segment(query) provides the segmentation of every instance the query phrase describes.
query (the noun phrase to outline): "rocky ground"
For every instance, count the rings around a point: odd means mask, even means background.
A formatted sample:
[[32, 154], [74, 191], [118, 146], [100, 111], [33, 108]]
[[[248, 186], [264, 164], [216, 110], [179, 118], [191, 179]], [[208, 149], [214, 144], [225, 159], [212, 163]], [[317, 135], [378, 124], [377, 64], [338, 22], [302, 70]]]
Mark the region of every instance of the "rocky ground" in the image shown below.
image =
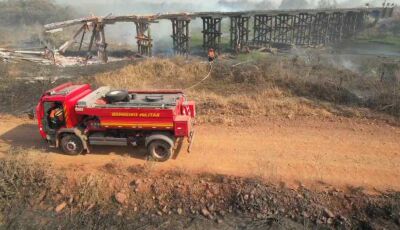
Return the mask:
[[344, 191], [327, 186], [322, 191], [313, 191], [301, 186], [297, 188], [288, 188], [284, 184], [274, 185], [256, 178], [245, 178], [222, 175], [201, 174], [193, 175], [179, 170], [152, 172], [148, 166], [122, 168], [112, 163], [104, 165], [102, 173], [81, 175], [77, 174], [54, 174], [50, 165], [43, 167], [46, 163], [43, 159], [39, 160], [23, 153], [14, 153], [14, 157], [4, 158], [0, 161], [0, 170], [1, 178], [0, 185], [2, 226], [8, 229], [29, 229], [33, 228], [58, 229], [169, 229], [202, 229], [206, 228], [223, 229], [298, 229], [306, 228], [341, 229], [395, 229], [400, 227], [400, 193], [365, 194], [360, 187]]

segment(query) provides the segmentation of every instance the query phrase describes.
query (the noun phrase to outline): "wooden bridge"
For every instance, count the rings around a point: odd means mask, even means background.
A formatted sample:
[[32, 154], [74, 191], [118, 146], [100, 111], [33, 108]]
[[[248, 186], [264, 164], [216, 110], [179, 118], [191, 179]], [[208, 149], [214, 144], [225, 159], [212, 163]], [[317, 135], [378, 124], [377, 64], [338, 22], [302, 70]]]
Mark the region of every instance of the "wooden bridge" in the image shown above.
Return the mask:
[[143, 55], [152, 56], [153, 39], [150, 32], [151, 24], [163, 20], [170, 20], [172, 24], [172, 33], [173, 47], [175, 54], [190, 54], [190, 23], [192, 19], [201, 18], [203, 23], [203, 49], [215, 48], [219, 53], [221, 49], [222, 21], [228, 17], [230, 21], [230, 45], [233, 50], [241, 50], [247, 47], [268, 47], [280, 45], [316, 46], [339, 42], [355, 35], [366, 27], [368, 22], [372, 19], [376, 22], [381, 18], [391, 17], [394, 10], [393, 4], [391, 7], [342, 9], [314, 9], [279, 11], [270, 10], [266, 11], [224, 12], [208, 12], [165, 14], [142, 16], [135, 15], [123, 16], [90, 17], [49, 24], [44, 26], [47, 31], [57, 30], [66, 27], [80, 25], [80, 27], [70, 40], [63, 44], [58, 50], [63, 53], [80, 39], [79, 50], [81, 50], [85, 34], [90, 33], [91, 38], [88, 49], [89, 56], [94, 44], [97, 49], [97, 54], [100, 59], [107, 63], [107, 43], [104, 29], [106, 25], [114, 24], [118, 22], [134, 22], [136, 26], [138, 52]]

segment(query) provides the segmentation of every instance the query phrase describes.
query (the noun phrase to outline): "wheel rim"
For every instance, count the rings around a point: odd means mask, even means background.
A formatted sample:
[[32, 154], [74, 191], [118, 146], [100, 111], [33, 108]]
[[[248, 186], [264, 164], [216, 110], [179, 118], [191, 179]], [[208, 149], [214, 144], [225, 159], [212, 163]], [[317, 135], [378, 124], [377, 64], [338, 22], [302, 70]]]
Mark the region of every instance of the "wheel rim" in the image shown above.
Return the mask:
[[73, 152], [77, 150], [77, 146], [75, 142], [71, 141], [69, 141], [66, 145], [66, 149], [71, 152]]
[[160, 145], [158, 145], [157, 147], [156, 145], [154, 152], [156, 157], [159, 158], [163, 158], [167, 156], [168, 154], [168, 150], [164, 147]]

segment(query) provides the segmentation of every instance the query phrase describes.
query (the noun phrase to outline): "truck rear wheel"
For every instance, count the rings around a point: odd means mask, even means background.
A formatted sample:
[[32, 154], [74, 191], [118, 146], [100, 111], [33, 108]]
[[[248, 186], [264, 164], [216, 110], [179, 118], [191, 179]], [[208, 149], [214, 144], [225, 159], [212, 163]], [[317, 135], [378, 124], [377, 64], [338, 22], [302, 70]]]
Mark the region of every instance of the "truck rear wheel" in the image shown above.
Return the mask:
[[70, 155], [78, 155], [82, 153], [84, 148], [82, 142], [78, 136], [71, 134], [69, 135], [63, 136], [61, 139], [61, 148], [64, 153]]
[[172, 146], [170, 146], [170, 144], [165, 141], [161, 140], [153, 140], [148, 146], [148, 150], [151, 157], [156, 161], [160, 162], [164, 162], [170, 159], [172, 155]]

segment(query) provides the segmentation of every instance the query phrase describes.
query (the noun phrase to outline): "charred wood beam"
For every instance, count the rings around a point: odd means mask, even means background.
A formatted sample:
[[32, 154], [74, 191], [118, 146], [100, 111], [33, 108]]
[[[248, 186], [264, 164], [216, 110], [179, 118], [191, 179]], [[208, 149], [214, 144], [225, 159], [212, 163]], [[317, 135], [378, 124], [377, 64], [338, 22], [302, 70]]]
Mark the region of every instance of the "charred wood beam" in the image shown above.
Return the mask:
[[355, 13], [357, 14], [356, 23], [356, 31], [355, 29], [356, 34], [364, 30], [366, 26], [366, 23], [368, 15], [366, 12], [362, 12], [363, 11]]
[[59, 52], [61, 53], [65, 53], [66, 50], [70, 47], [76, 42], [76, 38], [78, 37], [80, 33], [84, 32], [87, 26], [86, 27], [86, 23], [85, 25], [81, 26], [78, 31], [74, 34], [72, 38], [63, 44], [63, 45], [59, 47]]
[[108, 59], [108, 55], [106, 50], [107, 46], [105, 35], [104, 26], [105, 28], [104, 24], [98, 24], [95, 28], [99, 31], [96, 33], [96, 39], [97, 53], [99, 60], [100, 60], [104, 63], [107, 63]]
[[272, 33], [273, 29], [272, 28], [272, 16], [266, 15], [258, 15], [254, 16], [253, 39], [253, 45], [257, 47], [266, 47], [271, 45]]
[[328, 39], [327, 36], [327, 29], [329, 22], [329, 15], [324, 12], [320, 12], [315, 15], [314, 20], [312, 24], [310, 36], [310, 45], [315, 46], [321, 45], [325, 45], [326, 44]]
[[387, 16], [388, 17], [392, 17], [393, 15], [394, 9], [394, 5], [392, 4], [393, 5], [389, 8], [389, 12]]
[[342, 41], [343, 35], [343, 26], [344, 14], [340, 12], [336, 12], [332, 14], [331, 14], [329, 18], [328, 27], [328, 42], [333, 43]]
[[357, 16], [355, 12], [347, 12], [344, 17], [343, 24], [343, 37], [347, 39], [351, 37], [355, 34], [356, 26], [356, 24]]
[[105, 37], [105, 33], [104, 29], [105, 25], [100, 23], [96, 24], [94, 24], [93, 27], [92, 33], [88, 49], [87, 58], [88, 59], [92, 58], [92, 54], [91, 52], [93, 45], [96, 45], [97, 51], [97, 55], [99, 59], [100, 60], [104, 63], [108, 62], [108, 57], [106, 49], [107, 49], [107, 45]]
[[90, 58], [91, 56], [91, 52], [96, 36], [97, 32], [96, 27], [96, 25], [93, 26], [92, 34], [90, 40], [89, 46], [88, 47], [87, 58]]
[[306, 46], [310, 44], [310, 36], [312, 25], [314, 19], [313, 15], [311, 15], [307, 13], [302, 13], [293, 17], [294, 23], [293, 21], [294, 33], [294, 41], [293, 41], [295, 45], [304, 46]]
[[151, 37], [150, 23], [146, 21], [135, 22], [136, 26], [136, 30], [137, 36], [136, 35], [138, 51], [139, 54], [148, 56], [152, 56], [152, 45], [153, 47], [152, 41], [153, 41]]
[[249, 31], [249, 24], [250, 18], [249, 16], [245, 16], [239, 15], [241, 16], [234, 16], [230, 17], [230, 45], [232, 49], [238, 51], [243, 50], [244, 46], [248, 45], [250, 29]]
[[181, 18], [174, 18], [176, 19], [171, 19], [172, 25], [172, 29], [173, 49], [175, 53], [175, 54], [186, 55], [190, 54], [190, 36], [189, 27], [190, 21], [189, 19]]
[[387, 8], [384, 6], [382, 9], [380, 16], [381, 18], [385, 18], [387, 14]]
[[79, 49], [77, 50], [81, 51], [82, 47], [86, 32], [88, 29], [87, 25], [85, 25], [85, 29], [83, 31], [79, 46]]
[[215, 51], [220, 52], [221, 46], [220, 48], [221, 42], [221, 34], [222, 36], [221, 28], [221, 24], [222, 18], [206, 17], [202, 17], [203, 25], [203, 32], [202, 30], [203, 36], [203, 48], [206, 50], [213, 48]]
[[388, 3], [383, 3], [383, 7], [381, 8], [380, 15], [381, 18], [389, 18], [393, 16], [394, 8], [395, 7], [393, 3], [392, 4]]
[[293, 38], [293, 15], [283, 14], [279, 15], [274, 16], [273, 21], [273, 27], [272, 42], [276, 44], [292, 44]]

